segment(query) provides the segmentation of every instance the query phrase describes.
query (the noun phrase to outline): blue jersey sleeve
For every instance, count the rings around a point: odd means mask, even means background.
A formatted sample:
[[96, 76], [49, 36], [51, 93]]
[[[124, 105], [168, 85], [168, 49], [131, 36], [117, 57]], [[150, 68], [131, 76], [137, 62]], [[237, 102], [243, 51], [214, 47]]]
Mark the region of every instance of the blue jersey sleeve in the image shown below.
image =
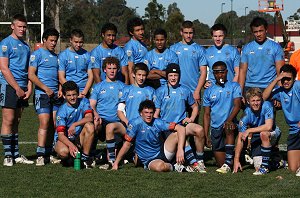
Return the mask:
[[57, 127], [61, 127], [62, 126], [67, 127], [67, 121], [66, 112], [64, 107], [66, 106], [64, 105], [62, 105], [58, 110], [56, 116], [56, 125]]
[[2, 40], [0, 44], [1, 46], [0, 53], [0, 57], [2, 57], [9, 58], [9, 54], [12, 52], [12, 48], [8, 44], [6, 41], [6, 39]]
[[98, 48], [99, 46], [95, 48], [91, 51], [90, 57], [89, 68], [94, 69], [92, 68], [99, 69], [101, 70], [101, 61], [102, 61], [98, 52]]
[[120, 60], [119, 58], [120, 62], [120, 66], [123, 67], [128, 65], [128, 58], [126, 54], [122, 48], [120, 48]]
[[94, 86], [91, 93], [90, 99], [95, 100], [97, 101], [98, 99], [98, 95], [100, 87], [100, 84], [99, 83], [95, 85]]
[[170, 123], [167, 122], [160, 119], [155, 119], [157, 125], [155, 125], [159, 128], [160, 132], [169, 130]]
[[128, 62], [134, 62], [134, 55], [133, 57], [134, 50], [132, 44], [132, 42], [130, 42], [130, 39], [126, 44], [124, 48], [124, 50], [127, 56]]
[[164, 91], [163, 87], [158, 88], [155, 92], [155, 97], [157, 98], [154, 98], [155, 107], [159, 109], [161, 109], [162, 102], [163, 98], [163, 89]]
[[245, 132], [247, 130], [248, 126], [248, 119], [247, 112], [245, 111], [243, 116], [242, 117], [239, 122], [239, 132]]
[[241, 98], [242, 97], [241, 88], [239, 84], [235, 82], [234, 83], [234, 88], [233, 91], [234, 89], [233, 95], [234, 100], [236, 98]]
[[211, 104], [209, 96], [209, 92], [210, 88], [209, 88], [204, 91], [203, 100], [203, 106], [206, 107], [211, 106]]
[[67, 52], [63, 51], [58, 55], [58, 59], [59, 71], [64, 71], [66, 70], [67, 62], [68, 61], [66, 57], [66, 53]]
[[38, 52], [38, 50], [36, 51], [34, 51], [30, 57], [30, 61], [29, 65], [36, 68], [40, 65], [41, 57], [41, 53]]

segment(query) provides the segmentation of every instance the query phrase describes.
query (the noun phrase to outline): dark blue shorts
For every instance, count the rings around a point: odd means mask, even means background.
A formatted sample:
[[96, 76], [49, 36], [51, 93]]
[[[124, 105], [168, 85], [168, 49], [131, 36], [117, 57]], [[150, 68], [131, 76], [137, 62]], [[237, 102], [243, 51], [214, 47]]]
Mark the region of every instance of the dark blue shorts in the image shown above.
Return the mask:
[[300, 150], [300, 131], [296, 132], [298, 133], [293, 134], [289, 134], [287, 140], [287, 151], [292, 150]]
[[50, 97], [46, 94], [35, 94], [34, 97], [34, 101], [36, 112], [39, 114], [45, 113], [49, 114], [54, 111], [57, 111], [59, 107], [59, 106], [63, 104], [64, 100], [63, 98], [54, 97], [48, 98]]
[[225, 152], [225, 140], [226, 136], [222, 125], [221, 127], [217, 128], [211, 128], [211, 133], [210, 137], [211, 137], [212, 150], [215, 151], [220, 151]]
[[[0, 84], [0, 106], [4, 108], [9, 108], [13, 109], [25, 107], [28, 107], [28, 100], [24, 100], [19, 98], [18, 97], [15, 90], [12, 86], [3, 84]], [[22, 87], [20, 88], [24, 91], [28, 90], [26, 89], [28, 88]]]

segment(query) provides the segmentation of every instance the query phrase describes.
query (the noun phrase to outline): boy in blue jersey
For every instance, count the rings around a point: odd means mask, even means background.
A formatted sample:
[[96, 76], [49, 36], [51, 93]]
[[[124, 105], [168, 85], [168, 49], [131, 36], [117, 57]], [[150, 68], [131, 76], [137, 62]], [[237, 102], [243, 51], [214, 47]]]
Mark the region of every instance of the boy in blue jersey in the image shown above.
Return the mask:
[[180, 84], [187, 86], [193, 93], [193, 97], [198, 104], [200, 104], [200, 100], [201, 98], [200, 94], [201, 90], [205, 83], [206, 79], [207, 71], [207, 66], [206, 68], [207, 62], [205, 56], [205, 49], [201, 46], [193, 41], [194, 31], [194, 24], [190, 21], [184, 21], [181, 26], [180, 33], [182, 37], [182, 41], [179, 42], [171, 46], [170, 49], [176, 53], [178, 57], [180, 66], [181, 72]]
[[83, 48], [84, 40], [84, 36], [83, 32], [79, 29], [75, 29], [71, 31], [70, 40], [70, 47], [60, 53], [58, 57], [59, 70], [58, 74], [59, 76], [59, 80], [60, 84], [64, 84], [67, 81], [71, 80], [75, 82], [79, 87], [80, 94], [78, 98], [89, 97], [89, 91], [93, 83], [93, 74], [91, 68], [89, 67], [90, 57], [90, 53]]
[[[296, 176], [300, 176], [300, 135], [299, 137], [300, 129], [300, 116], [299, 112], [300, 106], [300, 82], [296, 80], [297, 70], [291, 65], [285, 65], [280, 68], [280, 73], [270, 85], [263, 91], [263, 97], [266, 101], [271, 95], [271, 99], [281, 101], [282, 108], [286, 121], [289, 126], [289, 135], [287, 141], [288, 159], [289, 169], [294, 172], [296, 172]], [[274, 88], [280, 81], [281, 87]]]
[[[130, 147], [132, 142], [135, 141], [135, 150], [139, 158], [143, 164], [145, 169], [158, 172], [165, 172], [172, 171], [173, 167], [171, 162], [176, 154], [176, 161], [175, 168], [178, 172], [183, 170], [184, 156], [189, 163], [193, 162], [197, 163], [191, 150], [190, 152], [184, 152], [185, 140], [185, 128], [182, 126], [175, 123], [171, 123], [158, 119], [154, 119], [155, 104], [150, 100], [146, 100], [141, 102], [139, 106], [139, 110], [140, 116], [130, 121], [127, 130], [127, 132], [124, 137], [126, 140], [117, 156], [116, 160], [113, 165], [112, 169], [117, 170], [119, 167], [119, 163], [123, 157], [128, 151]], [[163, 144], [159, 137], [162, 132], [167, 130], [174, 131], [168, 137]], [[197, 169], [193, 169], [193, 171], [197, 172]]]
[[240, 59], [240, 54], [236, 48], [230, 45], [226, 44], [225, 44], [224, 40], [227, 34], [227, 28], [222, 24], [216, 24], [211, 27], [211, 35], [214, 42], [214, 45], [206, 49], [206, 59], [208, 64], [209, 70], [208, 75], [208, 79], [205, 85], [206, 88], [210, 86], [212, 84], [210, 83], [215, 83], [214, 74], [213, 76], [212, 68], [213, 64], [218, 61], [222, 61], [226, 63], [228, 72], [227, 75], [227, 80], [237, 82], [238, 80], [239, 69]]
[[178, 58], [176, 54], [172, 51], [170, 49], [166, 48], [167, 38], [167, 34], [165, 30], [160, 28], [159, 28], [154, 31], [153, 41], [154, 39], [155, 48], [152, 50], [148, 52], [144, 58], [144, 62], [148, 65], [150, 72], [148, 76], [147, 77], [147, 81], [145, 82], [154, 88], [157, 89], [159, 86], [164, 85], [167, 83], [166, 78], [166, 74], [165, 70], [168, 64], [173, 63], [179, 64], [178, 63]]
[[128, 121], [133, 119], [137, 117], [139, 117], [138, 106], [137, 104], [139, 104], [143, 101], [147, 99], [152, 101], [155, 97], [155, 90], [151, 87], [145, 85], [145, 81], [149, 72], [149, 70], [146, 64], [142, 63], [137, 63], [134, 67], [133, 76], [135, 80], [134, 84], [124, 87], [121, 98], [120, 97], [120, 102], [118, 106], [118, 116], [123, 123], [127, 126], [128, 125]]
[[[186, 135], [194, 136], [194, 140], [196, 149], [196, 158], [198, 162], [199, 169], [201, 173], [206, 173], [203, 159], [204, 151], [204, 146], [205, 138], [203, 129], [199, 124], [194, 123], [196, 118], [198, 114], [198, 105], [193, 98], [192, 93], [188, 88], [183, 85], [179, 84], [180, 74], [180, 68], [178, 64], [172, 63], [166, 67], [166, 73], [168, 84], [160, 87], [156, 91], [156, 97], [155, 101], [156, 109], [154, 117], [159, 117], [163, 120], [169, 122], [174, 122], [181, 125], [184, 125], [186, 129]], [[186, 116], [186, 105], [188, 105], [192, 110], [190, 117]], [[170, 134], [167, 130], [166, 136]]]
[[59, 91], [58, 70], [58, 60], [57, 55], [54, 51], [59, 37], [59, 33], [55, 28], [52, 28], [45, 30], [42, 37], [43, 41], [43, 47], [33, 52], [30, 58], [29, 68], [28, 73], [28, 77], [32, 82], [35, 86], [34, 100], [36, 112], [37, 112], [39, 121], [38, 138], [38, 143], [36, 152], [38, 157], [36, 163], [37, 166], [44, 166], [46, 154], [50, 154], [52, 150], [52, 144], [46, 147], [47, 138], [53, 137], [53, 133], [55, 128], [55, 122], [56, 112], [59, 106], [62, 102], [62, 98], [61, 91]]
[[119, 60], [121, 69], [118, 72], [117, 79], [127, 84], [129, 84], [128, 70], [128, 65], [127, 67], [128, 61], [127, 56], [122, 48], [114, 44], [115, 39], [116, 41], [117, 28], [114, 24], [110, 23], [107, 23], [102, 26], [101, 30], [102, 42], [95, 48], [91, 51], [91, 57], [90, 66], [92, 69], [95, 83], [98, 83], [104, 80], [105, 80], [106, 75], [105, 74], [102, 70], [103, 65], [103, 61], [108, 57], [115, 57]]
[[118, 58], [113, 57], [107, 57], [103, 62], [103, 70], [106, 74], [106, 79], [99, 83], [94, 86], [90, 99], [91, 106], [94, 111], [94, 120], [95, 128], [99, 138], [101, 142], [106, 140], [109, 160], [110, 163], [115, 160], [115, 144], [114, 134], [116, 133], [125, 134], [126, 129], [123, 124], [117, 116], [117, 112], [119, 100], [122, 96], [122, 91], [125, 85], [125, 84], [117, 80], [117, 72], [120, 67]]
[[27, 26], [27, 21], [24, 15], [17, 14], [12, 19], [11, 27], [12, 31], [11, 35], [2, 40], [0, 44], [0, 96], [0, 104], [2, 108], [1, 137], [3, 145], [4, 155], [5, 157], [3, 163], [4, 166], [13, 166], [14, 162], [16, 163], [33, 164], [34, 162], [19, 154], [18, 135], [18, 127], [24, 107], [28, 107], [28, 100], [32, 92], [32, 85], [30, 81], [28, 81], [28, 65], [30, 54], [29, 46], [22, 40], [25, 35]]
[[243, 92], [245, 93], [249, 87], [258, 87], [264, 89], [272, 82], [279, 73], [280, 69], [284, 63], [284, 54], [281, 46], [277, 43], [267, 38], [266, 33], [267, 35], [268, 22], [264, 19], [259, 17], [255, 17], [250, 24], [251, 31], [255, 38], [255, 40], [245, 45], [242, 51], [241, 61], [239, 73], [239, 83]]
[[132, 75], [134, 66], [134, 64], [141, 62], [143, 62], [143, 59], [147, 52], [147, 47], [145, 43], [143, 43], [144, 37], [144, 23], [141, 18], [136, 17], [128, 20], [127, 25], [127, 31], [129, 35], [131, 38], [126, 44], [124, 48], [125, 51], [128, 57], [128, 70], [129, 74], [130, 84], [134, 84], [134, 79]]
[[[268, 173], [270, 169], [269, 166], [269, 162], [271, 151], [272, 144], [276, 143], [277, 138], [279, 137], [281, 133], [278, 127], [276, 127], [274, 118], [273, 105], [268, 101], [263, 101], [262, 96], [262, 91], [258, 88], [249, 88], [246, 93], [246, 99], [249, 106], [245, 109], [244, 114], [239, 123], [239, 134], [237, 140], [235, 152], [234, 163], [234, 167], [233, 171], [234, 173], [238, 172], [238, 169], [242, 170], [240, 162], [240, 155], [242, 151], [244, 142], [250, 134], [252, 136], [251, 141], [251, 147], [252, 155], [254, 162], [254, 166], [256, 170], [253, 174], [256, 175], [262, 175]], [[260, 159], [257, 165], [256, 163], [256, 159]]]
[[89, 155], [94, 136], [93, 111], [91, 107], [88, 99], [84, 98], [79, 98], [79, 88], [74, 81], [68, 81], [63, 84], [62, 88], [63, 96], [66, 102], [61, 106], [57, 112], [55, 142], [55, 150], [61, 159], [66, 160], [70, 157], [75, 158], [78, 151], [82, 152], [81, 153], [81, 157], [84, 168], [91, 168], [95, 166], [95, 165]]
[[[237, 82], [233, 82], [227, 81], [227, 69], [226, 64], [222, 61], [217, 61], [212, 67], [216, 83], [214, 84], [204, 91], [203, 103], [204, 109], [203, 122], [204, 130], [206, 138], [206, 145], [210, 147], [211, 145], [218, 166], [222, 168], [215, 170], [220, 173], [227, 173], [231, 171], [232, 162], [234, 151], [234, 147], [235, 141], [234, 134], [236, 127], [236, 117], [240, 109], [241, 105], [241, 88]], [[211, 126], [210, 137], [208, 136], [209, 130], [209, 126]]]

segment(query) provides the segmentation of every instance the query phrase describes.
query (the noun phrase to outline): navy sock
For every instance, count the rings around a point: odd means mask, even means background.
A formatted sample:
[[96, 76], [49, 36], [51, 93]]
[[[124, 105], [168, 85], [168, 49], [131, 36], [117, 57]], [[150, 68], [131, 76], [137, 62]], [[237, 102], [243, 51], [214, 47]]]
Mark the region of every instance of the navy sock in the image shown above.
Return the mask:
[[187, 161], [190, 165], [195, 163], [196, 161], [196, 159], [192, 151], [192, 150], [191, 146], [186, 146], [185, 149], [185, 154], [184, 152], [185, 156], [185, 157]]
[[269, 168], [269, 161], [271, 153], [271, 146], [269, 147], [265, 147], [261, 146], [262, 162], [262, 166], [266, 167], [264, 168]]
[[18, 134], [12, 134], [12, 145], [11, 143], [12, 147], [11, 146], [12, 150], [12, 154], [14, 157], [15, 158], [19, 157], [20, 156], [19, 151], [18, 138]]
[[5, 157], [10, 156], [11, 158], [12, 154], [11, 148], [12, 140], [12, 134], [7, 134], [9, 135], [1, 135], [1, 137], [3, 145], [4, 153]]
[[115, 161], [115, 143], [116, 145], [115, 139], [110, 139], [112, 140], [106, 140], [107, 145], [107, 149], [109, 158], [109, 160], [114, 161]]
[[204, 152], [196, 152], [196, 157], [197, 161], [203, 161], [204, 159]]
[[89, 157], [90, 156], [84, 153], [82, 153], [81, 158], [82, 161], [88, 161]]
[[231, 166], [232, 165], [232, 161], [234, 152], [234, 145], [228, 144], [226, 144], [225, 147], [225, 151], [226, 155], [225, 162], [228, 166]]

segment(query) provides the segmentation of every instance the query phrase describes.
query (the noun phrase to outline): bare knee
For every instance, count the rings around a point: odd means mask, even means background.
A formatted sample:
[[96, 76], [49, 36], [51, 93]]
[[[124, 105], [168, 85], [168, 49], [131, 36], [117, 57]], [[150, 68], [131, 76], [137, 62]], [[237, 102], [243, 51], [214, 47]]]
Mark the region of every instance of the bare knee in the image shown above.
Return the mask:
[[165, 172], [170, 171], [170, 169], [169, 164], [162, 161], [158, 162], [156, 162], [154, 167], [153, 165], [150, 169], [153, 171], [158, 172]]
[[93, 124], [89, 122], [85, 124], [84, 127], [85, 130], [87, 135], [90, 136], [94, 136], [95, 130], [95, 128]]
[[68, 157], [69, 155], [69, 150], [67, 146], [57, 146], [56, 144], [55, 149], [55, 151], [60, 158], [63, 159]]
[[260, 139], [265, 142], [268, 141], [270, 141], [270, 132], [261, 132], [260, 135]]

